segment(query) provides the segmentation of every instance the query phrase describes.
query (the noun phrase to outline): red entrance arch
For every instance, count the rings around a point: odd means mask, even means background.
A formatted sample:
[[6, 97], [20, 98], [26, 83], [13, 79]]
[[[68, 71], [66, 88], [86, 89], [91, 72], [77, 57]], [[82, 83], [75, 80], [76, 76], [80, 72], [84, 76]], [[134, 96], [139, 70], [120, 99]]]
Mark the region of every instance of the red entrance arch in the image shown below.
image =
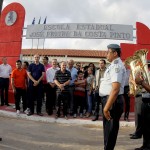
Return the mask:
[[[22, 38], [23, 30], [25, 15], [25, 10], [23, 6], [21, 4], [17, 3], [13, 3], [9, 5], [2, 11], [0, 21], [0, 64], [1, 62], [1, 58], [3, 57], [7, 57], [8, 61], [8, 65], [9, 63], [12, 67], [13, 69], [15, 66], [15, 62], [20, 58], [22, 43]], [[17, 18], [14, 24], [10, 26], [6, 25], [6, 24], [5, 20], [8, 13], [13, 11], [16, 12], [17, 16]], [[14, 102], [14, 99], [11, 91], [10, 89], [9, 98], [9, 103]]]

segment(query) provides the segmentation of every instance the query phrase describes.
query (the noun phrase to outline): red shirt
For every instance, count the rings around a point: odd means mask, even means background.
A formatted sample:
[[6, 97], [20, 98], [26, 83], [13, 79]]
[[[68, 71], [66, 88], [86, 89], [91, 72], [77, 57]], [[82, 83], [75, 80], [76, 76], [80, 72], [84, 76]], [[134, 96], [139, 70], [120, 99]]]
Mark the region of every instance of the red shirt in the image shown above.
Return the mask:
[[20, 88], [25, 89], [26, 87], [26, 85], [27, 73], [25, 69], [20, 69], [20, 70], [16, 68], [16, 69], [13, 70], [11, 76], [12, 79], [13, 77], [14, 81], [14, 85], [16, 88]]
[[[74, 95], [80, 96], [84, 97], [85, 95], [85, 85], [81, 84], [77, 85], [75, 87]], [[79, 78], [74, 81], [76, 82], [80, 82], [81, 80], [81, 82], [85, 81], [85, 79], [81, 79]]]

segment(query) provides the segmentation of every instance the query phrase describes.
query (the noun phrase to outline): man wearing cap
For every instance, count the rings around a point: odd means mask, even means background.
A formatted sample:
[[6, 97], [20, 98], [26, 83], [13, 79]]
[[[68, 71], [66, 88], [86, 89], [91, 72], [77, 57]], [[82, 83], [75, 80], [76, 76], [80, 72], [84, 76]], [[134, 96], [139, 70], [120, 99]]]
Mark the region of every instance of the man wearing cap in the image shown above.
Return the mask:
[[119, 127], [119, 121], [121, 116], [123, 112], [123, 100], [124, 84], [124, 79], [126, 76], [126, 70], [120, 58], [121, 50], [119, 45], [115, 44], [110, 44], [109, 46], [108, 44], [107, 60], [111, 63], [109, 67], [106, 70], [104, 74], [104, 78], [101, 79], [100, 90], [99, 88], [99, 93], [102, 98], [103, 118], [104, 139], [104, 150], [113, 150], [115, 146], [117, 138]]

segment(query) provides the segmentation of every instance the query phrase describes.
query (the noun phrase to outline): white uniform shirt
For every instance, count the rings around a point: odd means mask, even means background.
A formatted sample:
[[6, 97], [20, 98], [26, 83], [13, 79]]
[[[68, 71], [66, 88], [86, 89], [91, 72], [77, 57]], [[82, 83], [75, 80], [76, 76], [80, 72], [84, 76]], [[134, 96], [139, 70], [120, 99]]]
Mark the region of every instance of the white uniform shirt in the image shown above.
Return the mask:
[[112, 83], [115, 82], [119, 82], [121, 84], [120, 88], [119, 95], [124, 93], [124, 89], [126, 74], [126, 70], [120, 58], [118, 58], [114, 60], [111, 64], [106, 70], [104, 74], [104, 78], [101, 79], [101, 82], [99, 90], [99, 95], [102, 96], [110, 95], [110, 93], [112, 89]]
[[56, 71], [60, 69], [61, 68], [56, 67], [58, 68], [54, 68], [52, 67], [48, 69], [47, 68], [46, 74], [46, 78], [48, 83], [54, 83], [54, 78]]
[[12, 67], [8, 64], [4, 65], [6, 64], [1, 64], [0, 67], [0, 77], [3, 78], [9, 78], [12, 71]]
[[125, 82], [125, 86], [129, 86], [129, 83], [130, 71], [129, 69], [126, 69], [126, 75]]

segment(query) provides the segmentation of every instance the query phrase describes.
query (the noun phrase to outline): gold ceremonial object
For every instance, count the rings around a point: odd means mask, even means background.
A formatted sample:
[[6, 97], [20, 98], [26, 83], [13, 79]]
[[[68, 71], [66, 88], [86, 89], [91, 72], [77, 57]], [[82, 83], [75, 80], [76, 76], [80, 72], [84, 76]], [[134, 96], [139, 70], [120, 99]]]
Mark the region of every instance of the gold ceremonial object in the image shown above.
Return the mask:
[[147, 58], [148, 50], [146, 49], [142, 49], [137, 51], [136, 51], [133, 56], [129, 57], [125, 60], [125, 64], [130, 67], [131, 71], [130, 77], [129, 80], [129, 84], [130, 90], [129, 94], [135, 96], [140, 93], [141, 93], [143, 89], [142, 90], [142, 86], [136, 84], [135, 81], [136, 76], [140, 74], [143, 78], [146, 83], [150, 85], [150, 78], [148, 69]]

